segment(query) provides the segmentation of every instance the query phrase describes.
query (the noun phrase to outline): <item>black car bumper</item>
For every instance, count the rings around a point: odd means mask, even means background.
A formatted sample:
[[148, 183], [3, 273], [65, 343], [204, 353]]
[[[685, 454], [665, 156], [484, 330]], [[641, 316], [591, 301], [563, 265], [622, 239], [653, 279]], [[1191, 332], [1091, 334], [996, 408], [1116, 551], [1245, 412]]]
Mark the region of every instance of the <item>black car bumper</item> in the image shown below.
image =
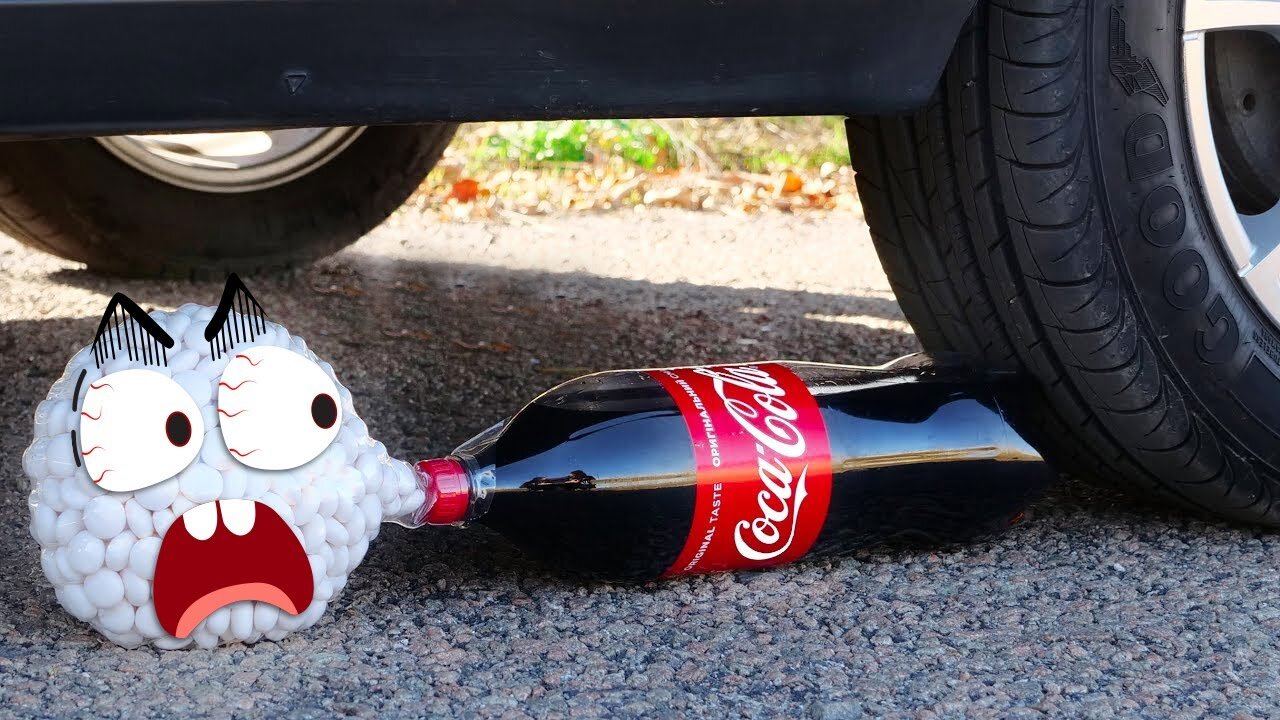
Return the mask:
[[917, 107], [929, 97], [973, 0], [354, 0], [4, 0], [0, 2], [0, 137], [89, 135], [141, 131], [587, 117], [701, 116], [891, 112]]

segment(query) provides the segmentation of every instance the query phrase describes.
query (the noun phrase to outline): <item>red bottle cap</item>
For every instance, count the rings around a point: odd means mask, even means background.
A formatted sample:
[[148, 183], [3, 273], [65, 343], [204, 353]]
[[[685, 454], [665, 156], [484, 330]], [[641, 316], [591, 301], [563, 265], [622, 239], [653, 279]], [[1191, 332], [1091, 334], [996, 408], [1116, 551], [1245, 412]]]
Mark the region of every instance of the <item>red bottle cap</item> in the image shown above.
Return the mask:
[[464, 466], [454, 458], [437, 458], [417, 462], [415, 466], [423, 481], [427, 499], [425, 504], [427, 508], [424, 519], [427, 524], [436, 525], [446, 525], [460, 522], [466, 519], [469, 503], [469, 476]]

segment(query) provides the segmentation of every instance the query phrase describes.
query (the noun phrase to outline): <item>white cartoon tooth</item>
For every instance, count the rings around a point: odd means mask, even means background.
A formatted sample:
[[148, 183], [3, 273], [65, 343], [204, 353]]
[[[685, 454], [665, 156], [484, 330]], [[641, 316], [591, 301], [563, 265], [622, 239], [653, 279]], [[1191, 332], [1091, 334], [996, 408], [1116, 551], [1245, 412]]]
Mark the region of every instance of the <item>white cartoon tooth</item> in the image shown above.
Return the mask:
[[251, 500], [237, 499], [220, 501], [223, 523], [228, 530], [237, 536], [243, 536], [249, 533], [254, 525], [256, 513], [255, 502]]
[[214, 533], [217, 526], [217, 502], [207, 502], [191, 509], [182, 515], [187, 532], [197, 540], [208, 540]]

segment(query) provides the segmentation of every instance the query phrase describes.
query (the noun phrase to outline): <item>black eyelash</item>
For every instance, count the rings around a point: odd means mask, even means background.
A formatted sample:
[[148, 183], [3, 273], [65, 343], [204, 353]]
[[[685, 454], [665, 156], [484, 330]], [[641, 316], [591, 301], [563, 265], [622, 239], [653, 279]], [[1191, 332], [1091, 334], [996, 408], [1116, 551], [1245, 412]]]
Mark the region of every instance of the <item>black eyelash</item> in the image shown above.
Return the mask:
[[228, 277], [219, 305], [204, 331], [204, 337], [210, 344], [211, 356], [215, 361], [237, 343], [255, 339], [257, 334], [266, 331], [265, 312], [237, 275], [231, 273]]
[[129, 359], [155, 365], [167, 365], [167, 349], [174, 346], [174, 340], [158, 323], [147, 315], [137, 304], [121, 293], [116, 293], [110, 301], [99, 325], [93, 345], [96, 366], [100, 368], [106, 360], [116, 358], [118, 351], [124, 348]]
[[83, 369], [80, 372], [74, 388], [72, 399], [72, 412], [77, 411], [80, 391], [87, 374], [87, 370]]

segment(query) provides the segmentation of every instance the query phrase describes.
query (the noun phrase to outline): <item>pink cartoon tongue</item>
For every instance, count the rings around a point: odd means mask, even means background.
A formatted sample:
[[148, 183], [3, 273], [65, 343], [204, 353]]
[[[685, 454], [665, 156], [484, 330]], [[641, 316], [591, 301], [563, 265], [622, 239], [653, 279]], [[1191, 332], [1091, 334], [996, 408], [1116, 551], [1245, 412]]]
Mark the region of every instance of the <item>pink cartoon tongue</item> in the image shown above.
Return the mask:
[[[295, 615], [308, 607], [313, 595], [313, 578], [305, 551], [283, 520], [268, 505], [253, 502], [249, 528], [242, 516], [235, 524], [236, 532], [228, 529], [222, 502], [216, 504], [216, 522], [211, 535], [204, 526], [211, 508], [203, 506], [194, 508], [175, 521], [162, 541], [154, 577], [153, 595], [157, 616], [162, 627], [175, 637], [186, 638], [200, 621], [219, 608], [240, 600], [260, 600]], [[192, 513], [200, 515], [200, 523]]]

